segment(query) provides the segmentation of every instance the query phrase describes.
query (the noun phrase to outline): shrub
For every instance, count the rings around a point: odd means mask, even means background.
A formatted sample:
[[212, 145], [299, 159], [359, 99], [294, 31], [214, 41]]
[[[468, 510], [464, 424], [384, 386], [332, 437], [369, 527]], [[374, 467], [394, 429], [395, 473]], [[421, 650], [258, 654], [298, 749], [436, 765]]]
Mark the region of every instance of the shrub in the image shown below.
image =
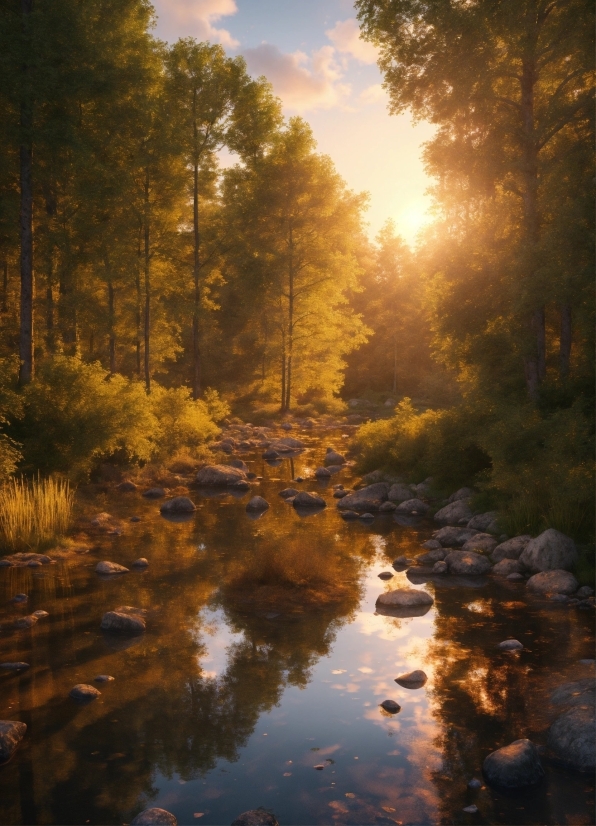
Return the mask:
[[215, 391], [207, 391], [205, 400], [193, 401], [189, 390], [185, 388], [166, 389], [156, 385], [150, 397], [151, 409], [158, 423], [159, 433], [158, 444], [156, 444], [156, 454], [162, 457], [177, 451], [182, 447], [195, 448], [218, 435], [219, 429], [213, 421], [213, 417], [224, 418], [229, 412], [227, 405], [221, 401]]
[[42, 479], [38, 478], [29, 483], [22, 478], [9, 480], [0, 491], [0, 542], [3, 547], [13, 550], [20, 550], [47, 544], [66, 532], [70, 524], [74, 494], [66, 479]]

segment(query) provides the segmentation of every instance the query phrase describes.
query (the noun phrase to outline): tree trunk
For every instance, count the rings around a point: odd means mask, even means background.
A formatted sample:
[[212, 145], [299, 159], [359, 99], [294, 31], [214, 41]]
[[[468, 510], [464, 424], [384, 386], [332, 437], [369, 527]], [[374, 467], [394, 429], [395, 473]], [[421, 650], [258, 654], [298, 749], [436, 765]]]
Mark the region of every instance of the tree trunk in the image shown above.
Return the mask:
[[144, 280], [145, 296], [144, 319], [144, 372], [146, 391], [148, 395], [151, 391], [150, 364], [150, 238], [149, 215], [149, 174], [147, 169], [145, 181], [144, 239]]
[[49, 352], [53, 353], [55, 349], [54, 312], [54, 306], [53, 289], [51, 271], [48, 274], [48, 284], [46, 290], [46, 344]]
[[287, 368], [285, 410], [289, 411], [291, 407], [292, 373], [293, 346], [294, 320], [294, 273], [293, 250], [293, 240], [292, 229], [290, 225], [289, 238], [289, 281], [288, 304], [288, 345]]
[[28, 54], [32, 8], [32, 0], [21, 0], [21, 7], [24, 57], [22, 68], [24, 90], [20, 113], [20, 248], [20, 272], [21, 278], [20, 301], [20, 321], [19, 354], [20, 359], [19, 382], [22, 386], [31, 381], [34, 373], [33, 312], [34, 281], [33, 266], [33, 225], [32, 146], [32, 108], [29, 85], [30, 84]]
[[197, 93], [196, 88], [193, 92], [193, 133], [194, 147], [193, 170], [193, 276], [194, 286], [193, 309], [192, 344], [193, 382], [192, 380], [193, 399], [198, 400], [201, 395], [201, 366], [199, 317], [200, 311], [200, 259], [199, 255], [200, 247], [199, 216], [199, 183], [197, 107]]
[[5, 257], [3, 260], [3, 274], [2, 297], [2, 312], [5, 313], [8, 311], [8, 259]]
[[570, 305], [562, 305], [560, 310], [561, 314], [560, 343], [560, 361], [559, 368], [561, 381], [565, 382], [569, 378], [570, 372], [570, 360], [572, 345], [572, 314]]
[[112, 375], [116, 373], [116, 343], [114, 319], [115, 313], [115, 292], [112, 281], [108, 281], [108, 305], [109, 327], [109, 368]]
[[135, 315], [136, 333], [135, 343], [136, 369], [137, 376], [140, 378], [142, 373], [141, 358], [141, 339], [142, 317], [142, 306], [141, 277], [140, 272], [142, 255], [141, 244], [142, 234], [140, 230], [138, 238], [137, 263], [135, 283], [136, 289], [136, 311]]
[[281, 399], [280, 412], [285, 412], [286, 392], [286, 354], [285, 335], [285, 331], [282, 330], [282, 341], [281, 364]]
[[394, 345], [393, 374], [393, 378], [392, 391], [395, 396], [397, 393], [397, 354], [398, 356], [397, 347], [397, 337], [398, 336], [394, 335]]

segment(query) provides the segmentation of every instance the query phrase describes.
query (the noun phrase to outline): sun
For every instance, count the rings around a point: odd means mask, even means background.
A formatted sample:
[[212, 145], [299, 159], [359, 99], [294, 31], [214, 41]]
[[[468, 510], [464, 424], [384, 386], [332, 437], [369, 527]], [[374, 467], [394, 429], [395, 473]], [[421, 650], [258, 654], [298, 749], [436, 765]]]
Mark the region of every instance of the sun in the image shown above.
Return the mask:
[[399, 233], [409, 244], [415, 243], [418, 235], [423, 228], [431, 222], [432, 218], [430, 211], [430, 201], [426, 198], [420, 198], [406, 204], [395, 217], [396, 226]]

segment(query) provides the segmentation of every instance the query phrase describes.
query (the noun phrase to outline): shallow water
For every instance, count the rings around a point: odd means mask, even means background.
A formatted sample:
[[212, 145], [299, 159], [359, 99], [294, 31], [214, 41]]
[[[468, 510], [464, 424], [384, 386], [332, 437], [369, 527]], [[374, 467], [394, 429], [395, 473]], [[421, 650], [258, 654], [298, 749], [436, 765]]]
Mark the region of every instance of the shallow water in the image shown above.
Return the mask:
[[[384, 590], [411, 583], [399, 572], [386, 584], [377, 577], [399, 554], [415, 554], [434, 526], [401, 527], [389, 516], [378, 516], [371, 525], [342, 521], [330, 488], [311, 481], [297, 487], [322, 491], [330, 507], [302, 518], [276, 494], [296, 476], [321, 464], [327, 443], [342, 449], [341, 430], [323, 436], [298, 434], [311, 445], [303, 454], [272, 468], [255, 453], [241, 456], [264, 479], [252, 490], [269, 500], [272, 508], [256, 521], [245, 513], [247, 497], [191, 495], [199, 507], [189, 522], [166, 521], [159, 514], [159, 503], [145, 501], [137, 494], [100, 496], [88, 514], [106, 510], [126, 521], [122, 536], [102, 537], [92, 553], [36, 569], [0, 568], [0, 623], [41, 608], [51, 615], [27, 631], [0, 630], [0, 661], [28, 661], [29, 672], [0, 675], [0, 719], [23, 720], [29, 733], [12, 761], [0, 768], [0, 822], [4, 824], [124, 824], [148, 804], [170, 810], [181, 824], [229, 824], [240, 812], [260, 806], [272, 809], [281, 824], [594, 824], [594, 789], [591, 779], [545, 762], [546, 778], [539, 788], [508, 796], [485, 787], [475, 793], [466, 788], [470, 777], [482, 778], [481, 763], [488, 752], [523, 736], [543, 745], [552, 715], [547, 696], [563, 681], [588, 676], [577, 660], [594, 655], [593, 614], [526, 598], [524, 585], [486, 580], [459, 586], [419, 584], [435, 597], [434, 607], [423, 617], [400, 619], [375, 614], [375, 599]], [[340, 603], [320, 608], [260, 610], [228, 588], [236, 572], [262, 553], [289, 546], [307, 555], [330, 555], [345, 587]], [[146, 634], [127, 645], [104, 637], [98, 628], [103, 613], [123, 604], [150, 609]], [[102, 581], [92, 570], [100, 558], [127, 565], [142, 555], [150, 561], [149, 569]], [[87, 706], [77, 705], [67, 694], [77, 682], [97, 685], [102, 696]], [[393, 678], [417, 667], [430, 676], [425, 688], [409, 690], [397, 686]], [[496, 644], [513, 636], [527, 647], [520, 653], [498, 653]], [[378, 707], [384, 699], [396, 699], [402, 710], [392, 717]], [[30, 596], [27, 607], [14, 607], [8, 600], [22, 590]], [[92, 683], [98, 673], [116, 677], [110, 683]], [[348, 469], [331, 481], [350, 485]], [[480, 810], [473, 816], [461, 810], [473, 802]]]

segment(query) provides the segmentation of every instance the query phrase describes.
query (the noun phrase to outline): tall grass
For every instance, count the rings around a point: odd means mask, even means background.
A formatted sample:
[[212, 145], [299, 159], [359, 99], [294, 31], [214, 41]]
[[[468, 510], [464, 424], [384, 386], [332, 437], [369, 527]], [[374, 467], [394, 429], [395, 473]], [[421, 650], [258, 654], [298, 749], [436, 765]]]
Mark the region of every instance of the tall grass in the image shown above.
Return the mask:
[[74, 496], [74, 492], [70, 487], [68, 480], [56, 478], [43, 479], [39, 477], [30, 482], [22, 478], [12, 479], [0, 489], [0, 545], [10, 550], [21, 550], [45, 545], [66, 532], [70, 523]]

